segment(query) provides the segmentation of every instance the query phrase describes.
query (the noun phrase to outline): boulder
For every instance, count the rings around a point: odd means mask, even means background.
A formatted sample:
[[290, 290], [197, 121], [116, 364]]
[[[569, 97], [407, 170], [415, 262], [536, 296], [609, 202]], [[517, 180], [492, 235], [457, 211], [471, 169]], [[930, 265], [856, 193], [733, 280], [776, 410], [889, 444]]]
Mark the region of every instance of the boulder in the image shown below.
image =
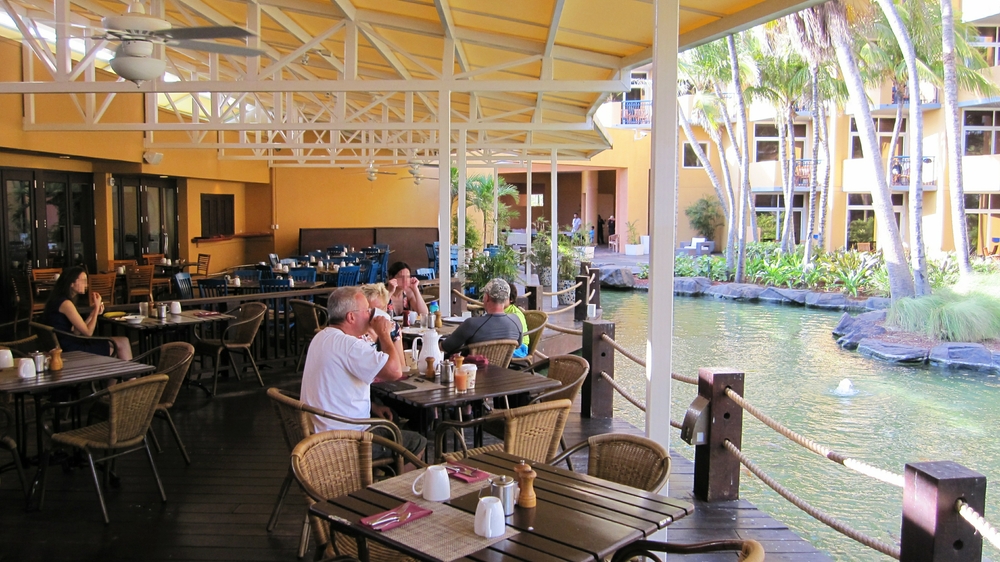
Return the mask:
[[886, 329], [881, 326], [868, 323], [855, 323], [852, 329], [838, 339], [836, 343], [846, 350], [855, 350], [863, 340], [886, 333]]
[[705, 277], [676, 277], [674, 280], [674, 293], [679, 295], [694, 296], [698, 296], [704, 293], [707, 288], [712, 286], [711, 280]]
[[853, 317], [845, 312], [832, 332], [835, 337], [840, 337], [856, 329], [862, 325], [869, 325], [884, 321], [886, 317], [886, 312], [881, 310], [863, 313]]
[[756, 300], [765, 288], [756, 285], [736, 283], [725, 284], [713, 285], [705, 290], [704, 294], [718, 298], [735, 300], [740, 301], [752, 301]]
[[958, 369], [968, 369], [980, 371], [989, 371], [993, 369], [993, 355], [983, 344], [955, 342], [939, 344], [931, 349], [929, 355], [929, 364], [938, 367]]
[[601, 283], [602, 287], [617, 288], [631, 288], [635, 287], [635, 278], [631, 269], [627, 267], [606, 266], [600, 268], [601, 274]]
[[873, 339], [864, 339], [857, 345], [857, 350], [861, 355], [872, 358], [891, 363], [921, 363], [925, 362], [929, 353], [929, 349], [916, 347], [903, 344], [885, 342]]
[[811, 292], [806, 295], [805, 304], [808, 307], [835, 310], [843, 310], [851, 306], [852, 302], [844, 295], [840, 293]]
[[889, 308], [891, 305], [891, 299], [882, 297], [869, 297], [865, 302], [865, 308], [868, 310], [883, 310]]
[[779, 288], [775, 287], [768, 287], [759, 295], [758, 300], [771, 303], [782, 304], [791, 304], [804, 305], [808, 291], [804, 290]]

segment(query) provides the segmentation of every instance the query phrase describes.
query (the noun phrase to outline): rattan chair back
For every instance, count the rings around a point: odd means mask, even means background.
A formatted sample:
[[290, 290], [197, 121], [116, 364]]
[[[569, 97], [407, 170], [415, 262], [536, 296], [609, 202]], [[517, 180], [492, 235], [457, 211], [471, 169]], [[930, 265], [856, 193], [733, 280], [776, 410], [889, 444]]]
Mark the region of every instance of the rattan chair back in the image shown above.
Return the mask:
[[503, 411], [504, 425], [504, 451], [530, 461], [546, 463], [556, 456], [572, 403], [566, 399], [551, 402], [535, 404]]
[[314, 335], [326, 325], [326, 308], [305, 300], [297, 299], [289, 299], [289, 304], [295, 317], [295, 324], [299, 332], [298, 336], [300, 341], [310, 341]]
[[40, 349], [39, 338], [35, 333], [30, 336], [16, 340], [8, 341], [0, 341], [0, 348], [6, 348], [10, 349], [15, 357], [27, 358], [30, 353]]
[[314, 434], [304, 439], [294, 447], [291, 456], [292, 469], [307, 495], [315, 501], [322, 501], [356, 491], [373, 483], [372, 468], [372, 434], [367, 432], [344, 430], [336, 430]]
[[241, 305], [234, 313], [238, 322], [244, 322], [227, 334], [227, 339], [225, 342], [226, 347], [249, 347], [253, 342], [262, 321], [267, 311], [267, 307], [264, 303], [258, 302], [249, 302]]
[[671, 472], [671, 459], [668, 452], [662, 445], [648, 438], [627, 434], [610, 433], [590, 437], [588, 441], [589, 449], [588, 474], [603, 479], [656, 493], [666, 482]]
[[34, 293], [31, 281], [28, 275], [22, 272], [15, 272], [11, 277], [15, 303], [14, 338], [18, 337], [18, 325], [21, 321], [26, 322], [30, 321], [36, 310], [40, 310], [44, 307], [44, 303], [40, 302], [36, 308]]
[[535, 352], [541, 339], [542, 332], [545, 331], [541, 328], [547, 323], [548, 315], [546, 312], [538, 310], [527, 310], [523, 312], [527, 326], [527, 332], [529, 339], [527, 357], [531, 359]]
[[575, 401], [590, 369], [589, 363], [581, 357], [572, 355], [560, 355], [549, 358], [548, 378], [561, 381], [562, 386], [539, 397], [539, 401], [546, 402], [561, 399]]
[[37, 347], [34, 351], [39, 350], [48, 352], [57, 347], [60, 347], [58, 337], [55, 328], [38, 322], [30, 322], [30, 328], [32, 333], [37, 339]]
[[98, 293], [101, 297], [104, 303], [109, 305], [114, 303], [114, 297], [117, 274], [113, 273], [96, 274], [89, 275], [88, 280], [89, 291]]
[[629, 562], [639, 559], [652, 559], [659, 560], [655, 553], [663, 553], [683, 555], [737, 551], [737, 562], [764, 562], [766, 552], [760, 543], [751, 539], [740, 540], [731, 539], [688, 544], [663, 542], [643, 540], [636, 541], [620, 548], [611, 558], [611, 562]]
[[302, 410], [302, 402], [295, 397], [285, 393], [281, 389], [273, 387], [267, 390], [267, 396], [271, 401], [281, 425], [284, 439], [290, 453], [297, 444], [313, 433], [312, 421], [309, 415]]
[[141, 442], [149, 427], [153, 416], [169, 377], [164, 374], [157, 374], [131, 380], [108, 387], [108, 398], [109, 412], [107, 442], [93, 441], [87, 447], [112, 449], [133, 446]]
[[515, 349], [520, 346], [520, 342], [513, 340], [491, 340], [467, 344], [469, 355], [481, 355], [486, 357], [491, 365], [496, 365], [503, 368], [507, 368], [510, 364]]
[[186, 342], [169, 342], [159, 347], [159, 357], [156, 372], [165, 374], [169, 377], [169, 381], [164, 390], [159, 402], [160, 408], [170, 408], [174, 403], [182, 385], [187, 376], [189, 369], [194, 357], [194, 347]]

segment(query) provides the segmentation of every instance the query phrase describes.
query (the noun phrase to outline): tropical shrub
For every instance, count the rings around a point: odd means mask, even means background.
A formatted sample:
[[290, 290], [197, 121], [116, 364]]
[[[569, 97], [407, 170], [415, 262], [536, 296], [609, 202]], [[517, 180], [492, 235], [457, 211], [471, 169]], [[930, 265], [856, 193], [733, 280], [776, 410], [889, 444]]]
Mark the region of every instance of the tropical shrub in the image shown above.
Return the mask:
[[510, 246], [503, 246], [492, 255], [483, 253], [472, 258], [464, 267], [465, 287], [473, 289], [473, 292], [477, 297], [487, 282], [494, 278], [500, 278], [510, 283], [515, 283], [519, 278], [522, 261], [521, 254]]
[[760, 240], [763, 242], [775, 241], [777, 236], [776, 231], [777, 227], [776, 220], [776, 215], [773, 213], [758, 213], [756, 217], [757, 223], [757, 228], [760, 234]]
[[874, 236], [875, 222], [873, 217], [868, 219], [856, 219], [850, 222], [848, 226], [848, 237], [849, 241], [854, 243], [861, 242], [865, 242], [869, 243], [874, 241]]
[[721, 208], [716, 198], [708, 196], [704, 196], [684, 211], [689, 220], [691, 227], [703, 237], [708, 240], [712, 240], [717, 229], [724, 224], [722, 212]]
[[899, 299], [888, 309], [886, 323], [906, 331], [920, 333], [947, 341], [979, 342], [987, 340], [1000, 338], [1000, 299], [994, 296], [976, 292], [963, 295], [949, 289], [943, 289], [937, 293], [928, 296]]
[[694, 277], [698, 275], [696, 262], [694, 257], [686, 254], [675, 255], [674, 273], [675, 277]]

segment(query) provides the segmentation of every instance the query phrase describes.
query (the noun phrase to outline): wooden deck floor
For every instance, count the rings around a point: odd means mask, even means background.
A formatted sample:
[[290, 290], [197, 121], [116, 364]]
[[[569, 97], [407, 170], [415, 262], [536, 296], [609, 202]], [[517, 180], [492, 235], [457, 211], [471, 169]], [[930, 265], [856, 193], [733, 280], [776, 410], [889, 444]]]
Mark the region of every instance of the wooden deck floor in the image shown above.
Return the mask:
[[[193, 461], [186, 467], [167, 430], [158, 420], [153, 422], [165, 451], [155, 457], [169, 500], [162, 504], [143, 452], [121, 458], [117, 471], [122, 479], [120, 487], [106, 492], [111, 525], [104, 525], [88, 471], [84, 467], [65, 472], [54, 466], [50, 473], [45, 511], [26, 513], [15, 473], [6, 471], [0, 478], [0, 561], [74, 560], [269, 560], [294, 561], [304, 504], [298, 491], [290, 492], [276, 529], [270, 534], [264, 529], [288, 466], [288, 456], [275, 415], [262, 389], [246, 380], [220, 383], [220, 396], [210, 401], [200, 390], [182, 390], [173, 415]], [[699, 504], [695, 514], [669, 527], [670, 541], [687, 542], [734, 537], [756, 538], [766, 546], [768, 560], [820, 561], [830, 559], [744, 500], [730, 504]], [[566, 429], [566, 441], [572, 444], [594, 434], [616, 431], [638, 433], [637, 429], [620, 420], [592, 420], [573, 415]], [[690, 499], [692, 464], [676, 456], [670, 483], [671, 495]], [[299, 379], [289, 374], [265, 370], [263, 374], [267, 385], [297, 388]], [[676, 557], [677, 560], [735, 560], [734, 555]], [[575, 469], [586, 471], [586, 456], [574, 457]], [[0, 464], [9, 460], [0, 455]]]

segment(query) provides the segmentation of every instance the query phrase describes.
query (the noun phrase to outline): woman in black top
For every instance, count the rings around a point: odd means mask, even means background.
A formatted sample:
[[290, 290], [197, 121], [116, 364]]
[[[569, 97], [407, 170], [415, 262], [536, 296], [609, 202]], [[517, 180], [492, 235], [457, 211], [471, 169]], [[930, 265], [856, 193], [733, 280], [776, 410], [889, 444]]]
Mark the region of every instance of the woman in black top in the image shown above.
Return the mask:
[[[71, 267], [64, 270], [56, 282], [45, 307], [42, 318], [44, 323], [58, 330], [91, 337], [95, 332], [98, 316], [104, 312], [104, 304], [100, 295], [96, 292], [90, 292], [90, 302], [91, 310], [86, 319], [81, 316], [74, 303], [78, 296], [87, 292], [88, 283], [86, 271], [81, 267]], [[82, 351], [98, 355], [111, 356], [113, 349], [112, 343], [104, 341], [89, 341], [65, 337], [58, 342], [64, 351]], [[119, 345], [116, 340], [114, 347], [118, 348], [118, 357], [124, 359], [131, 359], [130, 345]]]

